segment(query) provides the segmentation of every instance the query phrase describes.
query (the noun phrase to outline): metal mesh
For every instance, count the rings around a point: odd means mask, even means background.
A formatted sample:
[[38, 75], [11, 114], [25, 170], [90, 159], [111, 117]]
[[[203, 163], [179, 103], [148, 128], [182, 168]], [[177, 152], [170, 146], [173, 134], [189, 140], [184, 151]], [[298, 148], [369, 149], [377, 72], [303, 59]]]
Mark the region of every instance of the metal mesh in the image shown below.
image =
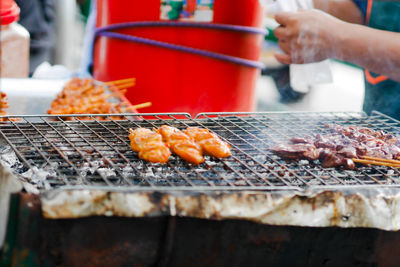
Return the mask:
[[[12, 169], [25, 180], [41, 190], [53, 189], [86, 188], [114, 190], [274, 190], [303, 190], [320, 187], [327, 188], [358, 187], [391, 187], [400, 185], [400, 170], [393, 168], [376, 166], [370, 167], [358, 165], [357, 170], [344, 170], [336, 168], [323, 169], [318, 161], [311, 162], [304, 160], [284, 160], [269, 151], [268, 148], [277, 143], [287, 142], [291, 137], [328, 132], [323, 124], [356, 125], [391, 132], [396, 135], [400, 135], [400, 123], [377, 112], [368, 117], [363, 113], [257, 113], [237, 114], [222, 113], [214, 114], [199, 114], [194, 120], [187, 114], [126, 114], [123, 121], [107, 115], [89, 116], [92, 121], [84, 121], [75, 116], [76, 121], [63, 121], [61, 116], [23, 116], [5, 117], [9, 121], [0, 124], [0, 133], [19, 158], [20, 163], [13, 164]], [[232, 157], [217, 159], [206, 156], [206, 162], [197, 166], [191, 165], [173, 155], [165, 165], [149, 163], [139, 159], [136, 152], [131, 151], [128, 137], [130, 128], [142, 127], [155, 128], [165, 124], [175, 126], [181, 129], [191, 126], [205, 127], [215, 132], [232, 145]], [[105, 118], [109, 121], [99, 120]]]

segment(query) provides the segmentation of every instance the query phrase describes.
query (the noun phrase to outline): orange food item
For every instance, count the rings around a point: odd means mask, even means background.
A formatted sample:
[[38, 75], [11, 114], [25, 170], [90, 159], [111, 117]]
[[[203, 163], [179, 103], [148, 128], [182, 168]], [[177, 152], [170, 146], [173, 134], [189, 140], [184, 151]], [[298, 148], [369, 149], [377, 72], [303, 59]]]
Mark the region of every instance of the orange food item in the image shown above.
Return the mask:
[[190, 137], [178, 129], [174, 127], [163, 125], [156, 131], [162, 135], [163, 139], [174, 153], [186, 161], [195, 164], [199, 164], [205, 162], [200, 146], [193, 141]]
[[[0, 114], [1, 116], [5, 116], [9, 114], [7, 113], [6, 109], [10, 106], [8, 104], [7, 95], [5, 93], [1, 92], [0, 93]], [[6, 118], [1, 118], [0, 121], [5, 122], [9, 120]], [[11, 119], [15, 121], [17, 119]]]
[[[51, 107], [46, 113], [51, 114], [59, 115], [66, 114], [112, 114], [123, 113], [131, 110], [130, 104], [121, 100], [121, 98], [125, 92], [124, 90], [113, 90], [116, 92], [111, 94], [106, 92], [103, 85], [96, 84], [93, 79], [84, 79], [74, 78], [65, 85], [61, 93], [58, 94], [56, 99], [52, 102]], [[107, 100], [111, 98], [119, 99], [119, 102], [114, 104]], [[108, 120], [108, 117], [97, 117], [98, 120]], [[123, 119], [123, 117], [113, 116], [112, 119]], [[66, 120], [74, 120], [74, 117], [67, 117]], [[79, 119], [91, 119], [88, 117], [79, 117]]]
[[169, 149], [166, 144], [162, 140], [162, 136], [154, 131], [144, 128], [137, 128], [134, 130], [130, 129], [130, 133], [129, 138], [131, 142], [131, 149], [138, 152], [139, 159], [140, 158], [153, 163], [166, 163], [170, 157], [171, 153]]
[[192, 138], [201, 148], [204, 154], [210, 155], [219, 158], [227, 157], [231, 155], [230, 146], [229, 144], [221, 140], [215, 133], [211, 132], [207, 129], [195, 127], [189, 127], [183, 131], [184, 133]]

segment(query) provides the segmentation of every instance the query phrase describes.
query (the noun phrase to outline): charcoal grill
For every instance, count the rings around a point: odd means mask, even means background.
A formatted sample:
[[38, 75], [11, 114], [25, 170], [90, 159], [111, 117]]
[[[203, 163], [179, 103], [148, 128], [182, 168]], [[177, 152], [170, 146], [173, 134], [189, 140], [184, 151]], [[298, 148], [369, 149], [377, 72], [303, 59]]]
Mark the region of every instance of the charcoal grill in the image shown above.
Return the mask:
[[[185, 260], [196, 260], [198, 266], [226, 264], [240, 248], [231, 248], [227, 239], [219, 248], [212, 247], [217, 238], [191, 233], [194, 224], [199, 231], [209, 232], [211, 228], [221, 225], [204, 219], [224, 220], [233, 232], [218, 234], [235, 239], [235, 229], [260, 229], [245, 220], [264, 225], [279, 225], [271, 231], [263, 228], [262, 233], [274, 236], [272, 241], [266, 236], [258, 236], [259, 230], [252, 231], [246, 242], [264, 245], [271, 251], [281, 252], [281, 245], [294, 241], [286, 235], [299, 237], [303, 231], [301, 227], [363, 227], [395, 231], [400, 230], [400, 170], [391, 167], [357, 165], [357, 169], [323, 168], [318, 161], [285, 160], [269, 151], [273, 145], [286, 142], [292, 137], [329, 132], [324, 124], [356, 125], [400, 135], [400, 122], [377, 112], [370, 115], [356, 112], [329, 113], [297, 113], [203, 113], [194, 118], [185, 113], [163, 114], [85, 115], [47, 116], [6, 116], [8, 121], [0, 124], [0, 134], [4, 142], [0, 154], [0, 159], [24, 185], [29, 194], [13, 195], [11, 216], [23, 217], [21, 210], [30, 209], [32, 214], [26, 224], [20, 223], [19, 229], [38, 224], [38, 219], [43, 226], [37, 239], [51, 239], [40, 249], [36, 247], [37, 241], [16, 238], [38, 254], [63, 242], [64, 249], [56, 255], [46, 255], [54, 261], [62, 254], [71, 264], [99, 256], [98, 251], [106, 248], [101, 242], [95, 246], [97, 251], [86, 250], [87, 240], [98, 240], [97, 235], [118, 247], [118, 253], [128, 253], [126, 259], [103, 261], [104, 265], [113, 263], [140, 262], [146, 265], [156, 262], [162, 265], [185, 265]], [[206, 156], [205, 163], [195, 166], [173, 156], [166, 165], [144, 162], [130, 148], [129, 129], [138, 127], [155, 128], [166, 124], [182, 129], [192, 125], [207, 128], [216, 133], [232, 146], [232, 157], [219, 159]], [[180, 237], [190, 235], [201, 244], [203, 239], [209, 242], [203, 252], [220, 253], [217, 261], [176, 252]], [[372, 233], [371, 242], [378, 242], [386, 233], [378, 230], [345, 230], [329, 230], [327, 237], [352, 235], [362, 238]], [[267, 257], [256, 248], [257, 254], [248, 253], [252, 258], [249, 262], [286, 263]], [[157, 253], [139, 245], [148, 241], [140, 231], [151, 233]], [[121, 241], [107, 235], [108, 230], [114, 234], [139, 236], [137, 240]], [[137, 217], [138, 231], [132, 230], [123, 217]], [[303, 264], [319, 263], [327, 259], [315, 258]], [[118, 246], [138, 244], [124, 252]], [[360, 260], [365, 263], [376, 262], [380, 257]], [[394, 232], [392, 245], [400, 239], [400, 235]], [[105, 228], [112, 221], [113, 227], [122, 226], [116, 230]], [[347, 249], [344, 259], [354, 257]], [[10, 160], [11, 150], [19, 159]], [[74, 121], [65, 121], [66, 117], [74, 117]], [[149, 256], [146, 262], [139, 254]], [[280, 224], [294, 227], [278, 228]], [[298, 247], [311, 245], [296, 243]], [[100, 216], [112, 216], [108, 220]], [[314, 246], [322, 246], [324, 240]], [[314, 231], [308, 236], [313, 239]], [[78, 254], [84, 248], [86, 253]]]
[[[327, 132], [326, 123], [345, 125], [357, 125], [386, 131], [400, 135], [400, 124], [396, 121], [378, 113], [368, 116], [362, 113], [253, 113], [241, 114], [217, 113], [215, 114], [200, 114], [194, 120], [187, 114], [137, 114], [121, 115], [127, 120], [115, 120], [112, 116], [88, 115], [92, 121], [82, 120], [75, 114], [75, 121], [64, 121], [62, 116], [23, 116], [7, 117], [10, 121], [0, 125], [0, 133], [14, 151], [22, 163], [13, 170], [23, 177], [24, 181], [32, 184], [40, 190], [59, 189], [100, 189], [124, 191], [141, 190], [161, 191], [170, 190], [188, 190], [197, 191], [220, 190], [304, 190], [312, 188], [369, 187], [398, 187], [400, 183], [399, 175], [400, 171], [396, 168], [359, 166], [355, 171], [322, 168], [319, 162], [297, 161], [285, 161], [268, 150], [274, 144], [287, 142], [291, 137]], [[224, 159], [216, 159], [208, 157], [205, 163], [198, 166], [191, 165], [173, 156], [166, 165], [148, 163], [140, 160], [135, 152], [131, 151], [128, 137], [130, 128], [142, 127], [157, 128], [164, 124], [174, 126], [181, 129], [191, 126], [205, 127], [215, 132], [232, 145], [232, 156]]]

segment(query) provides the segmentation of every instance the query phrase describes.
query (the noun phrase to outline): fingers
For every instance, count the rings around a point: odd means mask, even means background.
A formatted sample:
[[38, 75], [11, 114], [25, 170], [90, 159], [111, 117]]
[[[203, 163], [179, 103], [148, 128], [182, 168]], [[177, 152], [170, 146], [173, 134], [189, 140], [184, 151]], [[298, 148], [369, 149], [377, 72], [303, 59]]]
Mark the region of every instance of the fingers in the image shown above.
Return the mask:
[[281, 40], [285, 40], [289, 38], [289, 32], [287, 28], [282, 26], [277, 27], [274, 31], [274, 34], [277, 39]]
[[291, 12], [280, 12], [275, 15], [275, 19], [277, 22], [278, 23], [284, 26], [288, 25], [290, 22], [290, 18], [293, 16], [295, 16], [295, 13]]
[[280, 63], [290, 65], [288, 64], [292, 64], [292, 61], [290, 56], [286, 54], [283, 54], [277, 53], [273, 55], [275, 56], [275, 57]]
[[278, 44], [281, 50], [285, 52], [286, 54], [290, 54], [292, 49], [291, 48], [290, 43], [286, 41], [280, 40], [279, 40]]

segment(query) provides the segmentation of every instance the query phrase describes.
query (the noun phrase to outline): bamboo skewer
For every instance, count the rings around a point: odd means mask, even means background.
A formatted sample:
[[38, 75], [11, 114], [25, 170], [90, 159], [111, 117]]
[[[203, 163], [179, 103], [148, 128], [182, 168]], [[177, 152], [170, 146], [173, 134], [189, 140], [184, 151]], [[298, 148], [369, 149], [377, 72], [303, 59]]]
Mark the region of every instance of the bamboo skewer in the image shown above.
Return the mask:
[[352, 160], [357, 163], [374, 165], [385, 166], [389, 167], [400, 168], [400, 161], [386, 159], [370, 157], [363, 157], [366, 159], [361, 159], [353, 158]]
[[148, 107], [152, 106], [152, 103], [150, 102], [145, 102], [145, 103], [134, 105], [129, 108], [135, 109], [139, 109]]
[[380, 161], [384, 162], [393, 163], [397, 165], [400, 165], [400, 160], [386, 159], [374, 157], [364, 156], [362, 158], [364, 159], [376, 161]]
[[136, 78], [126, 78], [128, 79], [124, 79], [113, 81], [102, 83], [107, 86], [112, 86], [118, 89], [118, 90], [122, 90], [127, 88], [132, 87], [136, 84]]
[[135, 86], [135, 82], [129, 82], [131, 83], [126, 83], [118, 85], [114, 85], [114, 87], [115, 87], [119, 90], [121, 90]]
[[128, 79], [124, 79], [113, 81], [107, 82], [103, 84], [107, 85], [118, 85], [131, 82], [135, 83], [136, 79], [137, 78], [126, 78]]
[[126, 107], [126, 108], [124, 109], [133, 111], [135, 110], [148, 107], [152, 106], [152, 103], [150, 102], [147, 102], [139, 104]]

